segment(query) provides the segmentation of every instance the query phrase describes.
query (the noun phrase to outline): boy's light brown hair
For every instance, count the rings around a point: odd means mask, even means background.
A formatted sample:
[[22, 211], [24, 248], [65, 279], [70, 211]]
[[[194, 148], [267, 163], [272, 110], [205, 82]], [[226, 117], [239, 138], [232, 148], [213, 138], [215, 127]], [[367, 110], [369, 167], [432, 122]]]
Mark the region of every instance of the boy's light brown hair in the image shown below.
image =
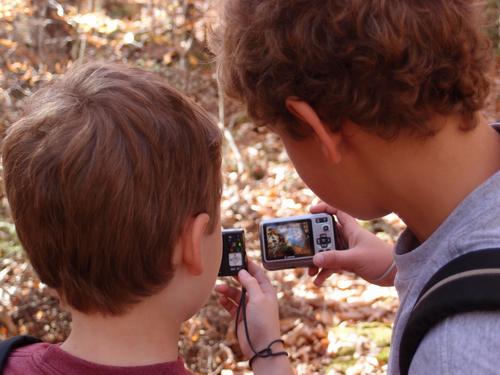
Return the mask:
[[210, 213], [212, 231], [216, 223], [221, 191], [221, 139], [219, 130], [205, 112], [153, 74], [118, 64], [91, 63], [72, 69], [37, 92], [31, 99], [24, 117], [10, 128], [3, 146], [4, 175], [7, 195], [20, 240], [41, 280], [58, 291], [64, 301], [75, 309], [86, 313], [121, 314], [142, 297], [151, 295], [166, 285], [173, 274], [170, 256], [187, 218], [203, 212]]
[[482, 33], [478, 15], [481, 8], [472, 0], [397, 0], [226, 0], [221, 24], [215, 31], [212, 42], [212, 48], [218, 57], [220, 78], [227, 94], [245, 103], [249, 114], [259, 125], [284, 126], [293, 135], [305, 135], [304, 130], [286, 108], [284, 99], [294, 96], [308, 102], [333, 131], [338, 131], [345, 120], [349, 120], [385, 138], [393, 138], [406, 129], [411, 133], [426, 136], [435, 132], [429, 121], [435, 114], [445, 115], [456, 114], [463, 116], [463, 129], [474, 128], [476, 112], [484, 106], [489, 89], [487, 74], [491, 65], [492, 55], [488, 38]]

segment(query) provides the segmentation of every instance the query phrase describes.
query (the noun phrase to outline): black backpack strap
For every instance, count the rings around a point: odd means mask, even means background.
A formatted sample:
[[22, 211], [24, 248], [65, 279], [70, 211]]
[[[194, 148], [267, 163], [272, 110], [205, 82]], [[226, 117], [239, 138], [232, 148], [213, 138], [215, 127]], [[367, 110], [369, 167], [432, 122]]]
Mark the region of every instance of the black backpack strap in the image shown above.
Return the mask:
[[500, 310], [500, 248], [487, 249], [475, 251], [461, 256], [453, 260], [441, 268], [427, 283], [420, 294], [411, 313], [403, 333], [400, 345], [399, 361], [400, 371], [402, 375], [408, 374], [411, 362], [421, 342], [427, 333], [436, 325], [448, 317], [456, 314], [477, 311], [491, 311]]
[[2, 374], [8, 358], [11, 352], [18, 348], [29, 345], [41, 342], [41, 340], [31, 336], [16, 336], [9, 339], [0, 342], [0, 374]]

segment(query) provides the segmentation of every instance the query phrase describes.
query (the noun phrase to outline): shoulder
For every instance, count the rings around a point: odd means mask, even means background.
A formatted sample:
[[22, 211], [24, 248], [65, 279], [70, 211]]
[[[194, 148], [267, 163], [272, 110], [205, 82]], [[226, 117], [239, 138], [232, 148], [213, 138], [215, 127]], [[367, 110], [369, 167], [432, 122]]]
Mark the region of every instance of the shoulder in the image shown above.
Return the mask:
[[52, 345], [45, 343], [36, 343], [38, 344], [33, 344], [22, 347], [15, 350], [10, 353], [3, 373], [6, 375], [28, 374], [37, 374], [39, 370], [38, 364], [44, 354]]
[[49, 374], [54, 375], [58, 374], [62, 375], [70, 374], [74, 375], [81, 374], [107, 374], [140, 375], [147, 374], [154, 375], [158, 374], [185, 375], [192, 375], [186, 368], [183, 359], [179, 358], [175, 361], [149, 365], [128, 367], [102, 365], [90, 362], [84, 360], [73, 356], [65, 352], [56, 344], [39, 343], [23, 347], [12, 352], [8, 359], [7, 366], [2, 374], [9, 375], [44, 375]]
[[412, 375], [421, 374], [437, 373], [445, 375], [450, 374], [471, 374], [475, 373], [488, 374], [498, 374], [497, 360], [500, 349], [500, 336], [498, 332], [500, 328], [500, 312], [472, 312], [457, 315], [444, 320], [428, 333], [420, 345], [412, 362], [409, 373]]
[[34, 343], [36, 344], [27, 345], [19, 348], [15, 350], [10, 353], [9, 358], [24, 358], [32, 356], [36, 354], [42, 354], [49, 348], [53, 346], [53, 344], [43, 343]]

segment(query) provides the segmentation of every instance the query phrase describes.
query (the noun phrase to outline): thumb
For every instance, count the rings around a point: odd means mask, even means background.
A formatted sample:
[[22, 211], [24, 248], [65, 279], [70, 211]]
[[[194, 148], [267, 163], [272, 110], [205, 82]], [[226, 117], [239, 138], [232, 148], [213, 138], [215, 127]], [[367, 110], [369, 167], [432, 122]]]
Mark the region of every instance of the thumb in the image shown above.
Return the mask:
[[350, 243], [352, 243], [351, 241], [359, 230], [361, 228], [358, 222], [353, 217], [346, 213], [342, 211], [338, 210], [336, 215], [341, 225], [341, 231], [345, 239]]
[[316, 267], [320, 268], [324, 268], [334, 270], [337, 272], [342, 270], [351, 271], [355, 268], [356, 264], [356, 258], [354, 249], [350, 249], [348, 250], [332, 250], [324, 252], [317, 254], [313, 257], [313, 262]]
[[247, 291], [250, 299], [263, 295], [263, 293], [261, 289], [257, 280], [245, 270], [243, 269], [239, 271], [238, 275], [238, 279], [241, 284]]

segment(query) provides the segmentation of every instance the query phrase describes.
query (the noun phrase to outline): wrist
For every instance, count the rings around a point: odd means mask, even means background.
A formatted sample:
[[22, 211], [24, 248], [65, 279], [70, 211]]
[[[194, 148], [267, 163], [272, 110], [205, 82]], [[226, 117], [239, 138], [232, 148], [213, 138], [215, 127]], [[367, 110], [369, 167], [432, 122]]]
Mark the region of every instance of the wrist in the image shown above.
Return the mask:
[[373, 283], [382, 286], [393, 286], [394, 284], [394, 279], [397, 272], [397, 268], [396, 265], [395, 260], [392, 260], [392, 261], [387, 267], [384, 272], [376, 278], [369, 281]]
[[[275, 358], [282, 357], [286, 358], [288, 363], [288, 353], [284, 349], [284, 341], [281, 339], [275, 339], [268, 344], [265, 348], [258, 351], [250, 358], [249, 362], [250, 368], [254, 369], [253, 368], [254, 363], [259, 360], [271, 359]], [[280, 362], [273, 361], [274, 365], [275, 364]], [[270, 365], [265, 365], [268, 366]]]
[[[273, 356], [262, 358], [257, 358], [253, 361], [252, 365], [252, 369], [255, 375], [262, 374], [285, 375], [289, 375], [294, 374], [288, 356], [281, 355], [279, 356]], [[282, 343], [277, 343], [272, 345], [272, 352], [280, 352], [285, 351], [284, 347]]]
[[272, 357], [268, 358], [261, 358], [257, 361], [255, 363], [252, 370], [255, 375], [263, 374], [267, 375], [271, 374], [276, 375], [290, 375], [294, 374], [290, 361], [287, 357]]
[[396, 266], [395, 262], [393, 259], [392, 261], [383, 273], [375, 279], [373, 280], [376, 281], [381, 281], [385, 279], [389, 275], [392, 273]]

